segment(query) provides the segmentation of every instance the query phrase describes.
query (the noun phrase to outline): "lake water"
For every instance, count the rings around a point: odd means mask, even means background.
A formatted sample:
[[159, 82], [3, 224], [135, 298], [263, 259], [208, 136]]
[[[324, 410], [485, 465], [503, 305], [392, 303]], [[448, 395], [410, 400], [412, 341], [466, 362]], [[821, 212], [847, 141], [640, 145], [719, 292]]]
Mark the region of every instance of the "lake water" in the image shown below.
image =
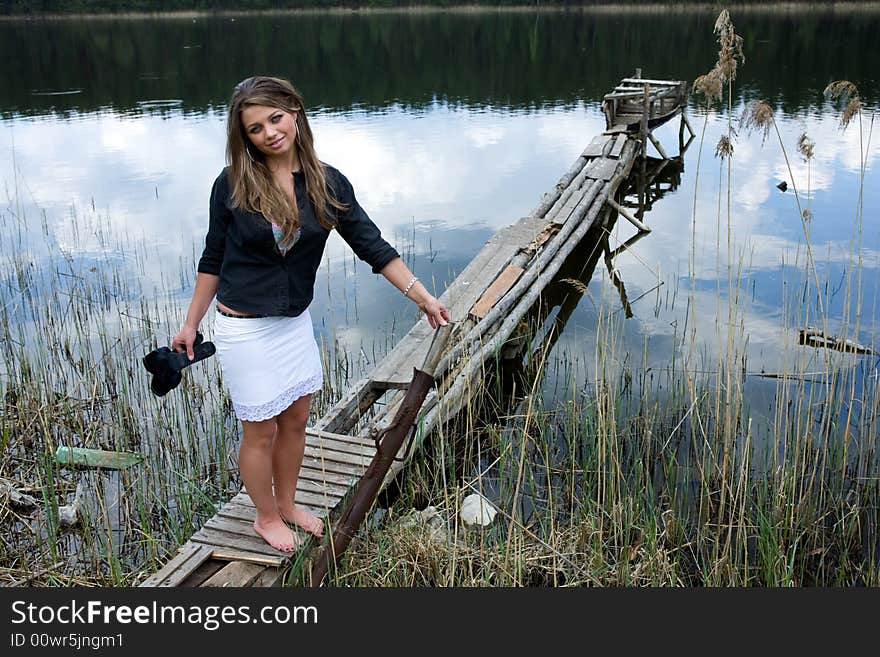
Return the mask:
[[[529, 213], [604, 125], [601, 96], [640, 66], [644, 77], [692, 81], [713, 66], [718, 48], [712, 30], [717, 12], [624, 12], [350, 13], [188, 18], [0, 22], [0, 174], [4, 187], [2, 262], [21, 257], [48, 271], [62, 254], [71, 271], [83, 273], [112, 254], [123, 276], [138, 281], [147, 295], [169, 292], [179, 301], [180, 315], [151, 319], [177, 327], [184, 314], [205, 232], [210, 185], [224, 164], [225, 107], [234, 83], [255, 73], [289, 77], [304, 93], [319, 155], [351, 178], [361, 204], [422, 280], [441, 292], [495, 231]], [[792, 344], [798, 323], [784, 313], [805, 281], [804, 229], [791, 187], [794, 182], [813, 216], [807, 225], [830, 328], [839, 328], [848, 312], [845, 336], [870, 345], [877, 338], [880, 249], [878, 139], [871, 137], [878, 85], [880, 14], [869, 11], [733, 12], [746, 57], [734, 85], [734, 118], [750, 100], [765, 99], [774, 106], [785, 154], [776, 136], [738, 130], [731, 170], [730, 224], [728, 231], [726, 164], [712, 156], [729, 114], [692, 96], [687, 114], [698, 135], [685, 154], [680, 182], [644, 216], [654, 231], [613, 262], [631, 301], [632, 316], [621, 325], [621, 355], [644, 369], [665, 367], [680, 348], [685, 325], [696, 331], [696, 351], [714, 354], [726, 337], [718, 299], [728, 296], [728, 262], [742, 267], [737, 321], [748, 338], [748, 370], [778, 372], [782, 344]], [[338, 236], [331, 237], [311, 312], [326, 344], [337, 342], [352, 356], [354, 378], [385, 353], [417, 319], [413, 305], [354, 258]], [[549, 360], [576, 364], [552, 371], [544, 385], [548, 394], [590, 378], [600, 310], [619, 302], [600, 261], [595, 278], [569, 318]], [[840, 110], [822, 97], [827, 83], [841, 78], [857, 84], [865, 107], [860, 121], [840, 130]], [[678, 121], [656, 131], [668, 152], [678, 151]], [[810, 168], [794, 147], [804, 132], [817, 144]], [[632, 237], [636, 230], [619, 221], [609, 241], [612, 249]], [[7, 266], [2, 292], [10, 304], [22, 290]], [[750, 389], [758, 401], [776, 385], [756, 378]], [[117, 244], [139, 245], [150, 257], [137, 257]], [[856, 291], [860, 300], [859, 323], [854, 323]], [[858, 224], [860, 189], [864, 213]], [[852, 294], [843, 293], [850, 275]]]

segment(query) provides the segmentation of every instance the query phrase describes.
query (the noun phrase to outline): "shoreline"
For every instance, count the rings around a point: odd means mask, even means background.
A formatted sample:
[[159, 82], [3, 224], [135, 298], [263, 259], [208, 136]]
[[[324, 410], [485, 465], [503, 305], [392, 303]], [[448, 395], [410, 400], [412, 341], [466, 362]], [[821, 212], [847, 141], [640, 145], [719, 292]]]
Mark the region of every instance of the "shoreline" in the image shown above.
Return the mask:
[[[179, 20], [224, 17], [234, 18], [243, 17], [302, 15], [338, 15], [425, 14], [442, 13], [457, 14], [518, 13], [648, 14], [659, 13], [707, 13], [720, 11], [718, 3], [651, 2], [637, 5], [623, 3], [543, 6], [531, 4], [511, 5], [465, 4], [448, 6], [418, 5], [390, 7], [337, 7], [269, 9], [261, 10], [187, 10], [147, 12], [143, 11], [63, 13], [8, 13], [0, 15], [0, 22], [26, 22], [90, 20], [142, 20], [146, 19]], [[749, 14], [765, 14], [802, 13], [819, 11], [840, 14], [880, 12], [880, 0], [863, 3], [854, 1], [836, 2], [785, 2], [770, 4], [759, 2], [733, 2], [726, 6], [728, 10]]]

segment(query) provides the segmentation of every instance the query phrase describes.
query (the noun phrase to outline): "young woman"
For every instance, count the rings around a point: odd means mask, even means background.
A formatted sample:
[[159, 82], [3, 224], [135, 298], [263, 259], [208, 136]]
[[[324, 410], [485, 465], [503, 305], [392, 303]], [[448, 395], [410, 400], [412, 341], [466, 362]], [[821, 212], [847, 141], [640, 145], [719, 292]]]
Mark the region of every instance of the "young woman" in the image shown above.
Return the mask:
[[247, 79], [236, 85], [230, 102], [227, 125], [227, 166], [215, 180], [210, 199], [210, 221], [204, 250], [199, 262], [195, 289], [183, 326], [172, 341], [172, 349], [193, 356], [193, 344], [198, 327], [216, 294], [214, 338], [223, 376], [244, 431], [238, 457], [241, 478], [256, 508], [255, 531], [274, 547], [287, 552], [296, 549], [301, 541], [286, 522], [320, 537], [323, 533], [323, 521], [295, 504], [294, 497], [303, 454], [312, 393], [322, 388], [322, 369], [309, 311], [317, 271], [329, 232], [335, 228], [360, 258], [420, 307], [433, 329], [448, 322], [449, 311], [421, 285], [356, 201], [352, 186], [343, 174], [317, 158], [302, 96], [287, 80], [260, 76]]

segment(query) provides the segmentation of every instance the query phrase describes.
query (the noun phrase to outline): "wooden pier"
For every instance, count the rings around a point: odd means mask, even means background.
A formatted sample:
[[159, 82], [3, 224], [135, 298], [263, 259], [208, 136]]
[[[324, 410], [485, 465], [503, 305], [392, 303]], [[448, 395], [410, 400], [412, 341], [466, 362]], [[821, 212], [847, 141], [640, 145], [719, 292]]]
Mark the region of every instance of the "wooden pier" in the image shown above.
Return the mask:
[[[687, 124], [683, 111], [687, 96], [685, 83], [625, 78], [604, 104], [608, 129], [593, 140], [531, 213], [495, 234], [440, 296], [452, 315], [452, 336], [435, 373], [440, 385], [428, 394], [409, 445], [404, 444], [385, 479], [386, 486], [407, 463], [433, 429], [456, 414], [468, 400], [470, 390], [479, 388], [485, 365], [512, 336], [518, 324], [570, 254], [603, 213], [618, 213], [645, 231], [648, 227], [615, 198], [640, 153], [644, 154], [649, 138], [666, 161], [666, 155], [650, 130], [681, 113], [683, 130]], [[331, 522], [340, 515], [351, 492], [376, 453], [375, 437], [392, 422], [416, 367], [422, 367], [434, 333], [422, 318], [373, 369], [372, 373], [349, 388], [342, 398], [307, 432], [305, 455], [296, 493], [296, 503]], [[256, 509], [243, 489], [199, 529], [160, 570], [146, 578], [140, 586], [271, 586], [280, 584], [287, 569], [308, 550], [287, 554], [270, 547], [252, 528]], [[636, 92], [642, 103], [638, 121], [630, 121]]]

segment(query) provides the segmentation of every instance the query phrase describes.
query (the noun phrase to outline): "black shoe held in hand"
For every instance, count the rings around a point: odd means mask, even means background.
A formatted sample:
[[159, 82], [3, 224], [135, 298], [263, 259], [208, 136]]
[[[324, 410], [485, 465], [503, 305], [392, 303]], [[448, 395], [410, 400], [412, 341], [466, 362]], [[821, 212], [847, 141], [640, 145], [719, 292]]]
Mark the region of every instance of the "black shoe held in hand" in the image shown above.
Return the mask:
[[179, 385], [182, 379], [181, 371], [190, 365], [213, 355], [216, 350], [215, 345], [211, 342], [204, 342], [202, 334], [197, 333], [193, 348], [194, 358], [190, 361], [185, 352], [177, 353], [166, 347], [161, 347], [152, 351], [142, 359], [145, 367], [153, 376], [150, 387], [153, 393], [158, 396], [163, 396]]

